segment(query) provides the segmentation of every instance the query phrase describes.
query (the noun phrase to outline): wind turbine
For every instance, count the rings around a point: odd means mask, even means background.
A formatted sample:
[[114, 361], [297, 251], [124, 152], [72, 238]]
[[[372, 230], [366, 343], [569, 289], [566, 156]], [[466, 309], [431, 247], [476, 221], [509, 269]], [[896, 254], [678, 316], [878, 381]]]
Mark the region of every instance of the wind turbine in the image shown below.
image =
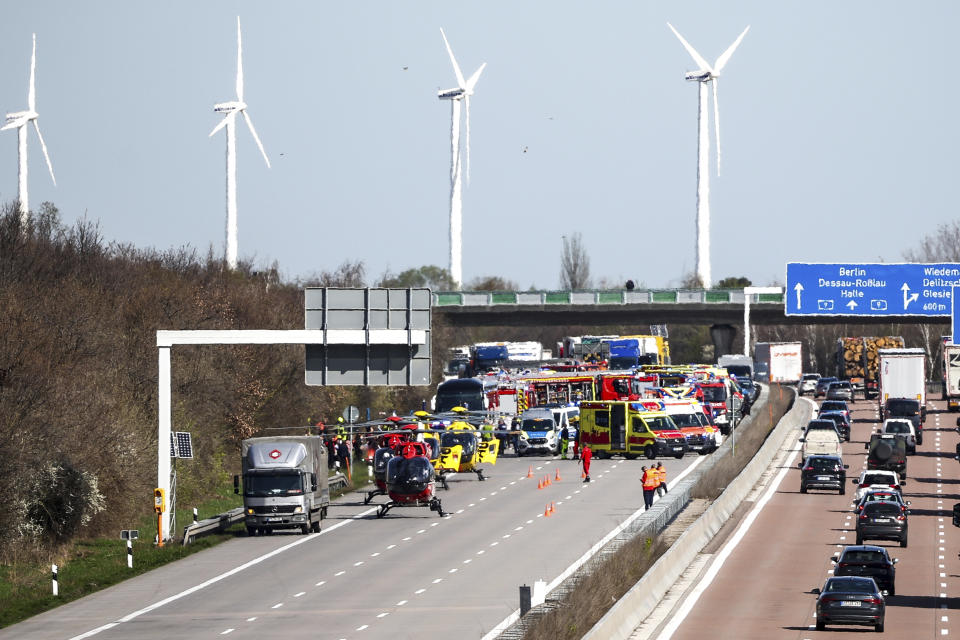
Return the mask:
[[6, 114], [6, 125], [0, 127], [0, 131], [16, 128], [18, 133], [18, 195], [21, 220], [23, 224], [27, 223], [29, 215], [28, 188], [27, 131], [28, 124], [32, 122], [37, 134], [54, 186], [56, 182], [48, 152], [38, 124], [38, 114], [36, 110], [35, 74], [36, 66], [36, 37], [33, 33], [33, 44], [28, 95], [28, 108], [24, 111], [10, 113]]
[[714, 124], [717, 148], [717, 171], [719, 177], [721, 159], [720, 150], [718, 92], [718, 79], [722, 70], [750, 28], [748, 25], [735, 41], [720, 55], [712, 66], [689, 44], [671, 24], [667, 23], [670, 28], [696, 63], [700, 69], [685, 73], [685, 80], [699, 82], [698, 133], [697, 207], [696, 272], [704, 287], [711, 288], [710, 243], [709, 179], [709, 122], [707, 85], [712, 83], [714, 108]]
[[244, 87], [242, 63], [242, 50], [240, 20], [238, 16], [237, 21], [237, 61], [236, 96], [235, 100], [214, 105], [214, 112], [226, 114], [221, 121], [208, 136], [212, 136], [226, 126], [227, 145], [226, 150], [226, 198], [227, 202], [226, 239], [226, 259], [228, 268], [235, 269], [237, 265], [238, 244], [237, 239], [237, 197], [236, 144], [236, 117], [238, 113], [242, 114], [251, 133], [269, 169], [270, 161], [252, 123], [251, 119], [246, 110], [247, 106], [243, 97]]
[[457, 88], [438, 91], [439, 100], [449, 100], [451, 104], [451, 159], [450, 238], [450, 274], [458, 290], [462, 284], [462, 190], [460, 142], [461, 101], [465, 103], [466, 117], [466, 155], [467, 177], [469, 183], [470, 153], [470, 98], [485, 66], [485, 62], [477, 69], [469, 79], [465, 80], [442, 28], [441, 33], [456, 76]]

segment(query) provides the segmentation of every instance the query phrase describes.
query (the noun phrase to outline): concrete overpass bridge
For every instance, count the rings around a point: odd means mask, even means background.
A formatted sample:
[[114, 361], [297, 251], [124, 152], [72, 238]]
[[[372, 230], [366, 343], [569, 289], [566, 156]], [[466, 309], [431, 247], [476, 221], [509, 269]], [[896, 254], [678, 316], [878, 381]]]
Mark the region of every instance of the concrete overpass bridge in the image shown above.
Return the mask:
[[432, 313], [442, 316], [452, 325], [458, 327], [507, 326], [517, 327], [563, 325], [661, 324], [736, 325], [744, 322], [745, 307], [749, 300], [749, 321], [754, 325], [813, 324], [949, 324], [950, 317], [899, 316], [862, 317], [836, 316], [785, 316], [784, 293], [759, 293], [745, 294], [743, 289], [649, 289], [643, 290], [526, 291], [434, 292]]

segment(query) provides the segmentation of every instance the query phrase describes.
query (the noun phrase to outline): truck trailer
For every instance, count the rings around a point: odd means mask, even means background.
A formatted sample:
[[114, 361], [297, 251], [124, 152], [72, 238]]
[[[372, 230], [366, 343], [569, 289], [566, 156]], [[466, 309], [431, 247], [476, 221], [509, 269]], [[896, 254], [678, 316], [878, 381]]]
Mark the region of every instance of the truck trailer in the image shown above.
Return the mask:
[[943, 377], [943, 398], [947, 404], [948, 411], [956, 411], [960, 410], [960, 344], [944, 343], [943, 348], [942, 373]]
[[800, 342], [759, 342], [755, 344], [754, 359], [754, 367], [755, 375], [762, 381], [772, 383], [791, 384], [798, 383], [802, 376], [802, 346]]
[[[242, 440], [242, 487], [246, 529], [249, 535], [266, 534], [278, 529], [298, 528], [304, 534], [320, 531], [321, 520], [325, 518], [330, 501], [327, 467], [327, 451], [321, 436], [272, 436]], [[241, 476], [234, 476], [235, 493], [241, 490]]]
[[922, 348], [907, 348], [903, 349], [880, 349], [879, 400], [881, 409], [888, 399], [902, 398], [918, 401], [923, 412], [926, 410], [926, 385], [925, 352]]

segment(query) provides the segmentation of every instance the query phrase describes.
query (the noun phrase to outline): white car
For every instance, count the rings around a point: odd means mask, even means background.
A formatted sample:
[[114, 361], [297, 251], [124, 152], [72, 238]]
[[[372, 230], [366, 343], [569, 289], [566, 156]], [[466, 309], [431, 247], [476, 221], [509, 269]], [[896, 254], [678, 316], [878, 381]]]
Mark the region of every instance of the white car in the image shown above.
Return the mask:
[[876, 488], [892, 489], [898, 492], [902, 492], [902, 485], [906, 483], [900, 481], [899, 476], [896, 472], [883, 470], [868, 470], [861, 473], [859, 477], [851, 481], [858, 486], [856, 493], [856, 500], [859, 501], [868, 490]]
[[804, 373], [798, 387], [798, 392], [801, 396], [808, 392], [814, 394], [816, 390], [817, 383], [821, 376], [819, 373]]
[[881, 429], [881, 433], [886, 434], [903, 435], [906, 440], [907, 454], [915, 454], [917, 446], [916, 435], [915, 429], [911, 421], [907, 419], [890, 418], [884, 421]]

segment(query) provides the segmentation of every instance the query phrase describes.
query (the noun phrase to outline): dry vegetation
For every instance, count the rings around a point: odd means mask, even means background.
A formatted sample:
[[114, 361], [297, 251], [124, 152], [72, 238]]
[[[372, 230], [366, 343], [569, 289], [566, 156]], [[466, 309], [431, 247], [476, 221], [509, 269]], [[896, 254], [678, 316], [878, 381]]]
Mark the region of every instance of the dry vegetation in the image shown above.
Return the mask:
[[[229, 272], [219, 259], [188, 249], [159, 252], [103, 242], [95, 224], [83, 221], [70, 228], [61, 225], [55, 208], [45, 203], [24, 229], [12, 205], [0, 213], [0, 440], [0, 564], [57, 558], [73, 540], [105, 534], [115, 538], [117, 530], [149, 513], [156, 466], [157, 387], [156, 329], [298, 329], [303, 327], [303, 285], [363, 286], [363, 263], [348, 263], [331, 273], [319, 273], [311, 282], [281, 283], [275, 270], [257, 273], [248, 264]], [[380, 410], [417, 408], [433, 392], [426, 388], [323, 388], [303, 386], [303, 347], [178, 347], [173, 354], [173, 414], [175, 429], [193, 432], [197, 459], [180, 465], [179, 496], [183, 502], [208, 499], [239, 466], [238, 441], [265, 429], [333, 419], [349, 404]], [[446, 349], [451, 338], [449, 329], [435, 327], [434, 350]]]

